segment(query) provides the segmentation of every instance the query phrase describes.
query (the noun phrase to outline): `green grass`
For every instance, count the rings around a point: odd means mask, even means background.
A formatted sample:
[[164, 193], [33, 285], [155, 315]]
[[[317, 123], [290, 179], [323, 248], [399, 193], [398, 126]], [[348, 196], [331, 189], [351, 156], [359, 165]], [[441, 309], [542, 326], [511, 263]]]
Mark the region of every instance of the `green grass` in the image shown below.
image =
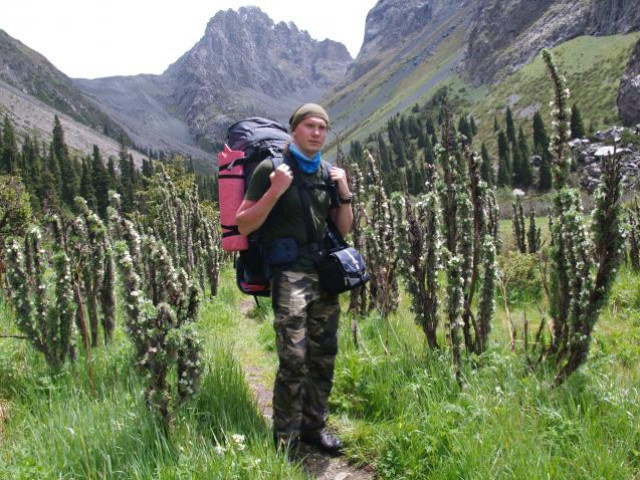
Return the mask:
[[[142, 479], [161, 478], [244, 479], [305, 478], [298, 465], [290, 463], [273, 449], [270, 429], [251, 396], [241, 368], [229, 345], [218, 333], [238, 327], [238, 298], [230, 274], [225, 272], [225, 282], [218, 298], [206, 302], [199, 322], [205, 346], [203, 362], [206, 366], [198, 395], [182, 407], [178, 416], [167, 432], [144, 404], [141, 382], [134, 368], [130, 345], [122, 334], [109, 348], [94, 349], [93, 364], [96, 392], [92, 395], [85, 360], [81, 360], [52, 378], [40, 356], [22, 340], [0, 339], [0, 402], [7, 417], [0, 423], [0, 478], [32, 479], [86, 479], [103, 478]], [[4, 303], [0, 303], [0, 332], [15, 333], [11, 321], [11, 313]]]
[[[553, 387], [553, 372], [528, 370], [522, 350], [522, 324], [516, 321], [518, 332], [517, 353], [509, 353], [504, 313], [500, 308], [494, 323], [491, 348], [485, 355], [466, 359], [462, 387], [452, 380], [449, 355], [425, 351], [423, 336], [406, 311], [401, 311], [387, 319], [390, 325], [389, 345], [385, 348], [387, 327], [385, 319], [371, 317], [361, 321], [361, 350], [355, 349], [345, 328], [342, 332], [341, 353], [338, 362], [333, 406], [348, 435], [351, 454], [362, 460], [374, 462], [381, 478], [475, 478], [479, 479], [494, 478], [632, 478], [639, 473], [638, 443], [640, 439], [637, 424], [640, 413], [637, 364], [640, 359], [637, 275], [623, 269], [613, 294], [612, 309], [604, 315], [597, 328], [590, 358], [586, 366], [561, 387]], [[531, 302], [521, 302], [511, 309], [513, 317], [519, 320], [526, 311], [532, 325], [538, 325], [539, 315]]]
[[[517, 332], [515, 353], [509, 350], [507, 321], [499, 296], [489, 351], [480, 356], [465, 356], [461, 384], [454, 380], [449, 353], [428, 351], [422, 330], [413, 322], [406, 294], [401, 293], [399, 310], [385, 319], [375, 313], [359, 320], [360, 348], [352, 341], [351, 320], [345, 313], [341, 326], [330, 422], [346, 441], [348, 459], [373, 466], [381, 479], [637, 478], [640, 473], [640, 403], [638, 363], [640, 359], [640, 295], [638, 274], [622, 268], [613, 290], [610, 304], [597, 324], [588, 362], [561, 387], [553, 386], [554, 369], [529, 371], [523, 350], [523, 317], [536, 327], [540, 322], [539, 295], [520, 295], [512, 298], [510, 307]], [[112, 347], [96, 350], [93, 361], [97, 393], [92, 395], [84, 359], [52, 378], [41, 358], [24, 341], [4, 339], [0, 351], [0, 402], [9, 415], [0, 427], [2, 446], [0, 453], [0, 478], [193, 478], [286, 479], [305, 478], [299, 467], [273, 452], [269, 428], [250, 395], [240, 365], [252, 365], [264, 372], [265, 382], [271, 383], [276, 363], [269, 301], [241, 316], [240, 309], [248, 299], [237, 292], [229, 269], [225, 269], [219, 296], [204, 303], [199, 324], [204, 341], [206, 371], [199, 394], [183, 407], [168, 432], [159, 426], [142, 401], [142, 385], [131, 366], [132, 356], [129, 344], [121, 333]], [[14, 333], [8, 308], [0, 303], [0, 332]], [[504, 239], [511, 235], [507, 220], [503, 224]], [[446, 344], [443, 330], [439, 332], [440, 345]], [[242, 444], [233, 438], [243, 434]]]

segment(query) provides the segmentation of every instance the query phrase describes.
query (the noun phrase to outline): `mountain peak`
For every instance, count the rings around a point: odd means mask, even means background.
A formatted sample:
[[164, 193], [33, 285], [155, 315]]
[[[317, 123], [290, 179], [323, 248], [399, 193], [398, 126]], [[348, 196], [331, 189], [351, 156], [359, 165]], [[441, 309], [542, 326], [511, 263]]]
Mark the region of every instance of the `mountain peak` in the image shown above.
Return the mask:
[[198, 43], [166, 70], [165, 75], [172, 78], [175, 86], [173, 97], [179, 110], [190, 125], [194, 126], [197, 135], [218, 136], [228, 123], [244, 115], [267, 115], [285, 120], [293, 108], [303, 101], [317, 101], [325, 90], [343, 77], [352, 59], [344, 45], [330, 40], [319, 41], [312, 39], [308, 32], [299, 29], [291, 22], [275, 22], [258, 7], [242, 7], [218, 12], [208, 23], [204, 35]]

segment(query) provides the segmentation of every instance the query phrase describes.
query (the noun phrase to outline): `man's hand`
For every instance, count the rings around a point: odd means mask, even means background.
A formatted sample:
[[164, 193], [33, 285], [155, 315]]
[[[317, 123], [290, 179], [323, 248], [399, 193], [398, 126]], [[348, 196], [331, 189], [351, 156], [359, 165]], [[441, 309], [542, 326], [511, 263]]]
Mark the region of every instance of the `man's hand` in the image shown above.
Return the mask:
[[272, 188], [274, 189], [274, 193], [279, 197], [289, 188], [293, 180], [293, 174], [289, 166], [285, 164], [281, 164], [269, 176]]
[[348, 184], [346, 172], [342, 169], [338, 167], [332, 166], [329, 172], [330, 177], [331, 181], [335, 182], [338, 190], [338, 195], [342, 198], [346, 198], [351, 195]]

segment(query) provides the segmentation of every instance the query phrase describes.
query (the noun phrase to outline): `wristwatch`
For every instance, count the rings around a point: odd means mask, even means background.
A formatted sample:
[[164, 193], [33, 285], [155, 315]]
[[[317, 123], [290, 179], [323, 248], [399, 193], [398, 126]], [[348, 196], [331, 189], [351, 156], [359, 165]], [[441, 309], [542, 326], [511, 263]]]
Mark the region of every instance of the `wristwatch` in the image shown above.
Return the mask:
[[353, 194], [351, 193], [345, 198], [341, 198], [343, 197], [338, 196], [339, 202], [342, 204], [351, 204], [352, 202]]

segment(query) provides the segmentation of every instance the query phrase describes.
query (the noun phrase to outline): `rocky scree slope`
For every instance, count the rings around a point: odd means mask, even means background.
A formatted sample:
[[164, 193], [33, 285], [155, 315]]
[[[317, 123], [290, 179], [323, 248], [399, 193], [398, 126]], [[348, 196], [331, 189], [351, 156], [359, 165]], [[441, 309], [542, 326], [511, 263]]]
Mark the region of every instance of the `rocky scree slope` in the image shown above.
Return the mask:
[[[91, 100], [84, 95], [73, 83], [71, 79], [60, 71], [43, 56], [12, 37], [0, 29], [0, 80], [13, 87], [23, 94], [32, 96], [63, 114], [67, 115], [77, 121], [117, 139], [123, 130]], [[14, 112], [17, 116], [16, 120], [20, 123], [20, 112]], [[53, 127], [52, 123], [49, 128]]]

